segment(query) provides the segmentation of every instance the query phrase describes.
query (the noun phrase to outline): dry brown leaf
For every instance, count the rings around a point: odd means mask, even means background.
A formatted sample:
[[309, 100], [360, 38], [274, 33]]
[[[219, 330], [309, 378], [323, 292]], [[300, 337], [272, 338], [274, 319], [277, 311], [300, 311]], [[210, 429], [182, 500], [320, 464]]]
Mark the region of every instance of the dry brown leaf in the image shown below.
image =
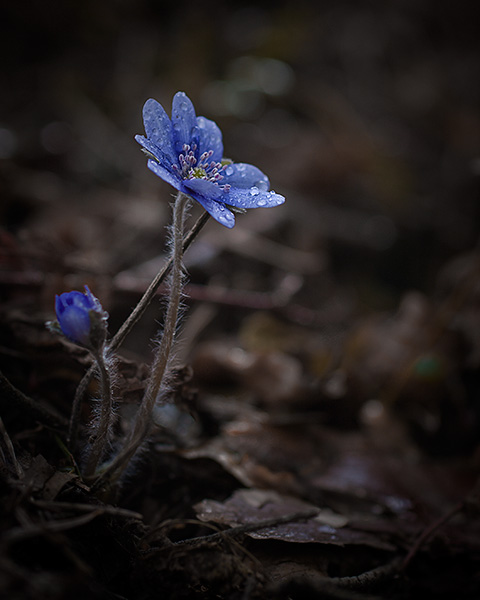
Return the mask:
[[316, 507], [297, 498], [270, 491], [254, 489], [239, 489], [223, 503], [211, 500], [203, 500], [194, 507], [200, 520], [235, 526], [250, 524], [276, 518], [294, 517], [291, 522], [270, 525], [247, 534], [256, 539], [274, 539], [294, 543], [317, 543], [338, 545], [359, 544], [386, 550], [393, 550], [394, 546], [383, 540], [378, 536], [348, 528], [348, 518], [327, 508], [320, 508], [317, 515], [304, 520], [299, 519], [300, 514], [308, 514]]

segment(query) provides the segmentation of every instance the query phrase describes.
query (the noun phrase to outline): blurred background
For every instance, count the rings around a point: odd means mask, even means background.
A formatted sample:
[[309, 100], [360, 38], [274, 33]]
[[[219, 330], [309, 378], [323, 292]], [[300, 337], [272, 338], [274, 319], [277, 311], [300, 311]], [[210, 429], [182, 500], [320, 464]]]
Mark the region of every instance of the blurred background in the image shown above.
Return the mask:
[[[292, 494], [347, 516], [351, 529], [326, 520], [328, 539], [297, 538], [303, 550], [256, 545], [252, 553], [267, 565], [275, 556], [285, 577], [301, 575], [292, 557], [331, 576], [353, 575], [391, 560], [378, 552], [404, 554], [419, 532], [443, 515], [475, 503], [466, 496], [478, 476], [480, 427], [480, 41], [476, 3], [468, 0], [291, 0], [271, 2], [165, 2], [158, 0], [3, 1], [0, 11], [0, 365], [1, 453], [8, 458], [7, 431], [21, 453], [35, 458], [29, 480], [52, 501], [74, 468], [71, 454], [38, 411], [43, 406], [69, 420], [74, 394], [91, 360], [87, 351], [47, 331], [45, 321], [54, 318], [54, 295], [88, 285], [110, 315], [109, 332], [115, 333], [168, 257], [168, 230], [173, 190], [150, 171], [134, 135], [143, 132], [142, 106], [152, 96], [169, 111], [176, 91], [186, 91], [198, 113], [216, 121], [223, 132], [226, 157], [256, 165], [269, 176], [273, 189], [288, 199], [281, 207], [248, 211], [231, 231], [210, 220], [184, 257], [188, 271], [184, 318], [170, 387], [155, 413], [156, 429], [141, 469], [124, 486], [121, 506], [140, 511], [149, 525], [193, 517], [195, 503], [211, 497], [222, 501], [240, 485]], [[2, 487], [4, 528], [12, 515], [5, 550], [18, 538], [21, 544], [0, 560], [9, 597], [28, 587], [32, 598], [106, 597], [93, 579], [78, 587], [86, 578], [112, 579], [111, 597], [138, 596], [138, 583], [175, 598], [187, 579], [201, 591], [218, 567], [234, 597], [254, 597], [248, 557], [222, 540], [221, 553], [210, 554], [211, 544], [191, 548], [200, 562], [183, 562], [183, 554], [155, 554], [157, 539], [142, 537], [135, 550], [124, 522], [105, 518], [105, 523], [71, 520], [72, 532], [65, 530], [63, 513], [44, 510], [12, 479]], [[443, 527], [425, 560], [396, 597], [478, 598], [479, 547], [474, 522], [466, 516]], [[141, 399], [165, 302], [154, 302], [121, 347], [115, 393], [124, 428]], [[89, 423], [95, 403], [84, 402], [81, 423]], [[56, 514], [63, 527], [49, 531], [47, 515]], [[99, 397], [94, 380], [84, 396]], [[193, 205], [189, 225], [202, 213]], [[237, 587], [238, 576], [246, 578], [245, 588]]]
[[[52, 312], [52, 294], [89, 283], [111, 312], [115, 329], [163, 259], [172, 190], [146, 169], [145, 160], [132, 136], [143, 131], [141, 112], [144, 101], [153, 96], [169, 110], [174, 92], [186, 91], [199, 114], [215, 120], [223, 130], [226, 157], [255, 164], [267, 173], [275, 190], [288, 198], [279, 209], [253, 211], [240, 219], [231, 233], [210, 222], [186, 260], [193, 283], [244, 291], [275, 291], [311, 310], [324, 312], [323, 322], [340, 324], [361, 311], [395, 309], [404, 292], [413, 288], [430, 295], [437, 284], [438, 274], [449, 260], [478, 250], [479, 219], [480, 139], [479, 38], [473, 3], [442, 0], [281, 2], [165, 2], [153, 0], [46, 2], [5, 3], [2, 9], [0, 42], [2, 58], [0, 86], [0, 206], [3, 291], [11, 302]], [[224, 302], [255, 307], [256, 300], [239, 295]], [[237, 313], [221, 311], [217, 323], [227, 327]], [[191, 288], [193, 298], [211, 293]], [[141, 351], [133, 339], [131, 349]]]

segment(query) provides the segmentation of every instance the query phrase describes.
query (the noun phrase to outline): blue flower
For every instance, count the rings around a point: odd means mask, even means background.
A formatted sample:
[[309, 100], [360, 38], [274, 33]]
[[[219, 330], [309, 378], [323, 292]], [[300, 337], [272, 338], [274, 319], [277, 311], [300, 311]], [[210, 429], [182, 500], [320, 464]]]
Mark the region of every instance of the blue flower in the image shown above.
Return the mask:
[[85, 293], [77, 291], [73, 291], [61, 294], [56, 296], [55, 307], [58, 324], [63, 334], [75, 343], [83, 346], [97, 348], [103, 343], [106, 333], [106, 327], [105, 322], [108, 315], [103, 309], [99, 301], [91, 292], [89, 288], [85, 284]]
[[222, 133], [214, 122], [204, 117], [197, 117], [192, 103], [185, 93], [179, 91], [173, 98], [171, 120], [160, 104], [152, 99], [147, 100], [143, 109], [143, 115], [146, 137], [138, 135], [134, 138], [144, 149], [149, 158], [147, 166], [158, 176], [178, 190], [200, 203], [211, 216], [223, 225], [230, 228], [236, 223], [233, 211], [242, 213], [244, 209], [278, 206], [285, 201], [284, 197], [270, 190], [269, 179], [255, 166], [242, 163], [236, 163], [223, 159]]

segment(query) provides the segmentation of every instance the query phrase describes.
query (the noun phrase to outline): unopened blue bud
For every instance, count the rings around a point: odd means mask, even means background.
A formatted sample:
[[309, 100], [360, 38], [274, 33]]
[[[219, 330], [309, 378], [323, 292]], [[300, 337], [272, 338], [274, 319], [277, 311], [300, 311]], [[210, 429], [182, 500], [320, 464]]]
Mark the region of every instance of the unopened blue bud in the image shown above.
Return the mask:
[[103, 309], [99, 301], [91, 292], [89, 288], [85, 284], [85, 293], [77, 291], [73, 291], [61, 294], [56, 296], [55, 307], [58, 324], [63, 334], [73, 342], [80, 345], [92, 348], [96, 348], [103, 343], [106, 333], [106, 327], [105, 322], [108, 315]]

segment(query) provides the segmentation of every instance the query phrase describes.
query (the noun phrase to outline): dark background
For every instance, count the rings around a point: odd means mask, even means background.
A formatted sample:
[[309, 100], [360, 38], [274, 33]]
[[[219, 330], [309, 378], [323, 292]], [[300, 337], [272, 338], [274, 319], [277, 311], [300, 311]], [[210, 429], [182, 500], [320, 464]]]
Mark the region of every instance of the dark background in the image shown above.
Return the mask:
[[[433, 537], [418, 547], [408, 568], [390, 571], [384, 598], [478, 598], [478, 495], [468, 495], [478, 475], [480, 339], [479, 237], [480, 225], [480, 44], [475, 3], [426, 0], [231, 3], [79, 0], [75, 2], [5, 2], [0, 10], [0, 331], [2, 438], [1, 533], [0, 589], [10, 598], [151, 598], [163, 593], [172, 598], [358, 598], [347, 590], [332, 588], [330, 577], [355, 575], [406, 557], [419, 535], [433, 524]], [[187, 92], [199, 114], [215, 120], [223, 131], [226, 157], [259, 166], [287, 201], [280, 208], [251, 210], [229, 231], [211, 220], [185, 256], [189, 279], [176, 362], [188, 366], [174, 377], [147, 448], [111, 504], [141, 513], [141, 520], [102, 512], [106, 505], [75, 476], [79, 448], [65, 449], [65, 435], [35, 410], [42, 405], [68, 421], [75, 391], [90, 361], [87, 352], [52, 335], [44, 326], [53, 316], [54, 295], [88, 285], [110, 314], [109, 333], [114, 334], [167, 257], [172, 190], [148, 170], [134, 135], [143, 131], [142, 107], [147, 97], [157, 98], [170, 113], [171, 99], [178, 89]], [[280, 494], [278, 515], [295, 511], [285, 493], [343, 517], [321, 531], [314, 520], [229, 544], [169, 546], [170, 542], [213, 532], [196, 521], [203, 510], [222, 527], [278, 516], [242, 500], [244, 494]], [[118, 365], [119, 437], [142, 396], [164, 303], [154, 302], [121, 349]], [[101, 506], [92, 523], [78, 524], [78, 502]], [[81, 433], [84, 437], [96, 388], [93, 382], [82, 406]], [[19, 477], [6, 440], [9, 435], [26, 477]], [[34, 400], [25, 411], [21, 393]], [[193, 205], [191, 222], [202, 211]]]
[[451, 257], [476, 248], [479, 224], [479, 44], [472, 2], [378, 2], [182, 3], [112, 1], [7, 3], [2, 9], [0, 44], [2, 56], [0, 92], [1, 219], [6, 232], [25, 238], [43, 235], [52, 260], [87, 250], [83, 265], [110, 275], [162, 251], [170, 190], [147, 171], [133, 135], [142, 132], [141, 108], [146, 98], [155, 97], [170, 111], [171, 96], [180, 88], [191, 97], [199, 113], [217, 121], [224, 133], [226, 156], [256, 164], [268, 174], [275, 190], [287, 196], [287, 205], [271, 214], [286, 244], [319, 254], [368, 307], [394, 307], [399, 293], [411, 287], [430, 292], [440, 267]]

